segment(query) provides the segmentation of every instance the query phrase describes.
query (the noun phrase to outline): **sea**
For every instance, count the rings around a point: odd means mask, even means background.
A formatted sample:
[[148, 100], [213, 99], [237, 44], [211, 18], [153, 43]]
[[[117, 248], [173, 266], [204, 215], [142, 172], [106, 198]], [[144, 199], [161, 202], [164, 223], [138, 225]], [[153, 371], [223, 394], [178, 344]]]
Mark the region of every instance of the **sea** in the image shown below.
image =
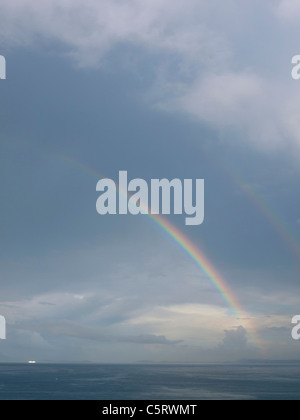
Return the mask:
[[300, 363], [264, 363], [213, 365], [150, 365], [146, 364], [130, 365], [58, 364], [0, 364], [0, 400], [129, 400], [259, 400], [300, 400]]

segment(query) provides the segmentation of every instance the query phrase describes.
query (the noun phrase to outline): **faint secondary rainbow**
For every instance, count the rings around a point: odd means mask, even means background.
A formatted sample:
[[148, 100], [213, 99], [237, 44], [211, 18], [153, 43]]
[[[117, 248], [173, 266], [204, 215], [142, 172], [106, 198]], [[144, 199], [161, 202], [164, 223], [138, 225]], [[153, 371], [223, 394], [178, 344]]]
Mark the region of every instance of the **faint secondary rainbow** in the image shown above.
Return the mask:
[[224, 167], [224, 170], [230, 175], [233, 180], [248, 198], [251, 202], [265, 217], [270, 224], [297, 259], [300, 261], [300, 246], [297, 240], [294, 235], [289, 229], [284, 222], [276, 209], [271, 206], [264, 197], [255, 190], [252, 186], [248, 184], [243, 181], [241, 176], [232, 168]]
[[242, 189], [248, 197], [265, 216], [269, 222], [273, 227], [289, 248], [298, 260], [300, 261], [300, 247], [296, 240], [286, 226], [285, 226], [283, 221], [279, 222], [280, 220], [280, 216], [276, 214], [275, 209], [271, 210], [270, 205], [266, 201], [266, 200], [259, 196], [257, 192], [249, 185], [243, 185], [240, 183]]

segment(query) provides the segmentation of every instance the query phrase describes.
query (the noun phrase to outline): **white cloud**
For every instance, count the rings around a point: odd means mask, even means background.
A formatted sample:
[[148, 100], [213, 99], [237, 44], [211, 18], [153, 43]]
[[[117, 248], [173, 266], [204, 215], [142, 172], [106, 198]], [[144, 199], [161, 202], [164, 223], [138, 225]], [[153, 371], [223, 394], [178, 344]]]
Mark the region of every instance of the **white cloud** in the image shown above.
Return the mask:
[[15, 3], [0, 1], [0, 13], [5, 24], [1, 26], [0, 35], [3, 43], [21, 45], [35, 43], [42, 39], [53, 39], [63, 42], [71, 54], [75, 55], [79, 61], [87, 60], [89, 64], [98, 62], [108, 50], [116, 45], [129, 43], [146, 47], [150, 49], [176, 52], [191, 58], [197, 52], [200, 58], [202, 50], [207, 48], [207, 43], [211, 48], [215, 40], [205, 22], [194, 21], [195, 6], [200, 12], [199, 2], [190, 1], [188, 5], [183, 0], [129, 0], [120, 2], [116, 0], [67, 0], [63, 1], [55, 0], [49, 0], [37, 3], [31, 0], [16, 0]]
[[299, 132], [299, 120], [298, 116], [299, 100], [291, 91], [289, 87], [285, 88], [280, 85], [274, 84], [257, 75], [246, 72], [229, 72], [221, 74], [209, 74], [196, 80], [193, 84], [185, 86], [178, 95], [169, 98], [159, 104], [162, 108], [182, 111], [189, 114], [219, 130], [226, 133], [228, 137], [233, 135], [240, 141], [251, 142], [256, 147], [261, 150], [290, 148], [298, 150], [300, 145]]
[[[244, 13], [244, 6], [234, 0], [227, 2], [216, 0], [211, 2], [191, 0], [187, 2], [182, 0], [125, 0], [121, 2], [116, 0], [49, 0], [41, 2], [30, 0], [17, 0], [10, 2], [2, 0], [0, 4], [0, 13], [3, 23], [0, 29], [0, 35], [3, 45], [27, 45], [37, 43], [41, 40], [57, 40], [65, 46], [65, 53], [75, 58], [80, 65], [94, 65], [102, 62], [106, 57], [106, 53], [118, 46], [131, 45], [141, 48], [152, 54], [159, 54], [159, 65], [155, 65], [156, 80], [154, 84], [161, 97], [154, 100], [166, 108], [175, 109], [191, 114], [200, 120], [221, 128], [236, 130], [239, 136], [260, 146], [266, 147], [299, 146], [297, 114], [293, 111], [298, 107], [298, 99], [288, 97], [292, 89], [268, 80], [265, 75], [250, 69], [246, 53], [241, 52], [246, 49], [261, 48], [251, 38], [256, 2], [247, 6], [247, 13]], [[292, 16], [300, 10], [294, 1], [284, 0], [279, 5], [279, 12], [285, 16]], [[265, 19], [273, 21], [276, 29], [276, 18], [269, 6], [260, 10]], [[242, 35], [244, 39], [244, 46], [239, 40]]]
[[248, 345], [247, 335], [247, 331], [241, 326], [231, 330], [226, 330], [224, 331], [225, 335], [222, 342], [219, 346], [218, 348], [223, 352], [231, 353], [234, 352], [238, 351], [242, 351], [246, 349]]
[[[127, 44], [137, 48], [135, 65], [142, 63], [144, 55], [137, 52], [142, 51], [153, 57], [153, 87], [150, 97], [159, 106], [172, 111], [176, 110], [189, 114], [219, 129], [230, 130], [230, 135], [249, 142], [260, 148], [291, 148], [298, 151], [300, 146], [298, 115], [299, 95], [295, 94], [296, 84], [290, 81], [290, 56], [292, 52], [288, 43], [292, 36], [280, 23], [285, 19], [295, 19], [300, 13], [298, 2], [291, 0], [283, 0], [279, 2], [267, 2], [257, 10], [257, 1], [245, 5], [235, 0], [227, 1], [214, 0], [210, 2], [197, 0], [123, 0], [47, 0], [40, 2], [29, 0], [15, 0], [11, 2], [0, 0], [0, 14], [2, 18], [0, 37], [3, 45], [35, 45], [43, 41], [52, 40], [60, 42], [64, 47], [64, 53], [72, 57], [82, 66], [96, 65], [108, 61], [108, 54], [117, 47], [124, 51]], [[273, 61], [273, 41], [280, 36], [282, 40], [275, 53], [287, 62], [281, 75], [275, 66], [270, 72], [261, 62], [269, 55], [269, 61]], [[265, 26], [257, 24], [255, 34], [252, 29], [259, 13], [261, 19], [268, 23], [270, 41], [266, 40]]]
[[279, 18], [294, 21], [298, 23], [300, 15], [300, 5], [298, 1], [296, 0], [281, 0], [279, 4], [277, 10], [277, 14]]
[[152, 307], [128, 321], [128, 323], [134, 326], [139, 326], [146, 330], [150, 327], [155, 330], [155, 334], [166, 335], [173, 340], [183, 339], [186, 344], [193, 345], [198, 345], [209, 348], [215, 346], [219, 341], [220, 335], [221, 337], [225, 328], [231, 329], [234, 326], [238, 325], [242, 322], [247, 325], [248, 321], [237, 320], [234, 314], [228, 314], [226, 308], [221, 308], [213, 305], [197, 304], [179, 304], [181, 305], [160, 306]]

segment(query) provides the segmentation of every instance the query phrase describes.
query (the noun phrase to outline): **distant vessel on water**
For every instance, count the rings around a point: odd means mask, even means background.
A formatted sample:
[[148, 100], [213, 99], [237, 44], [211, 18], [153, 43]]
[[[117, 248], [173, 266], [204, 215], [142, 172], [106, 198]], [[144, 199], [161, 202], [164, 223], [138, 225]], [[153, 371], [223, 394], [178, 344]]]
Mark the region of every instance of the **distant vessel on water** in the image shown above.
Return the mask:
[[36, 364], [36, 361], [30, 360], [29, 362], [28, 360], [28, 364]]

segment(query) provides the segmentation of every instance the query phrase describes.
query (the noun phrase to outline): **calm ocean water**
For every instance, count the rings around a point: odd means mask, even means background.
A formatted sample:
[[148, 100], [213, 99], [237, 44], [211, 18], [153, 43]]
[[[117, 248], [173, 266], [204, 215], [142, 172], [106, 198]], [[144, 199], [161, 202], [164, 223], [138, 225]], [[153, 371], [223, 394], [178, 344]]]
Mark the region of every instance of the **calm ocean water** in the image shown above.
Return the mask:
[[285, 364], [217, 365], [96, 365], [38, 364], [34, 365], [16, 364], [0, 364], [0, 400], [154, 400], [176, 400], [245, 399], [296, 400], [300, 399], [300, 364]]

